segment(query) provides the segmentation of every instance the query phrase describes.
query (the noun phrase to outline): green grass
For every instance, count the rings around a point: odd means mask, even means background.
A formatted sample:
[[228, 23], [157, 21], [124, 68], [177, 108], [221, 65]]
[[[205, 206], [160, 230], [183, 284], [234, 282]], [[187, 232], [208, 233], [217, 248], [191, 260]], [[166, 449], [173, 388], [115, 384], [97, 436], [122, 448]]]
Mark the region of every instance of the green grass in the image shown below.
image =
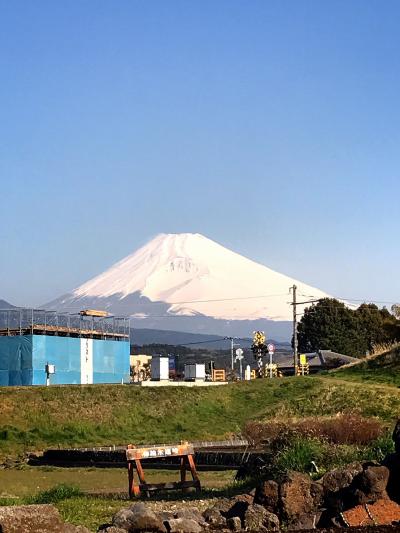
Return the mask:
[[[127, 495], [127, 468], [72, 468], [50, 467], [31, 467], [27, 466], [23, 468], [14, 468], [0, 469], [0, 499], [20, 497], [26, 498], [35, 497], [37, 493], [44, 493], [57, 485], [77, 487], [81, 492], [90, 493]], [[209, 489], [220, 489], [230, 484], [233, 480], [236, 472], [231, 470], [225, 471], [201, 471], [199, 475], [203, 486]], [[157, 483], [175, 481], [179, 480], [179, 470], [154, 470], [145, 468], [146, 480], [151, 483]]]
[[[60, 512], [62, 519], [66, 522], [85, 526], [92, 531], [96, 531], [100, 524], [110, 523], [112, 517], [118, 510], [131, 504], [127, 499], [127, 493], [116, 495], [96, 495], [84, 494], [77, 485], [68, 483], [61, 483], [44, 490], [40, 490], [28, 496], [24, 491], [19, 497], [0, 497], [0, 505], [44, 504], [54, 504]], [[193, 504], [202, 506], [205, 508], [212, 504], [208, 500], [220, 497], [229, 497], [244, 491], [244, 482], [233, 482], [233, 471], [224, 472], [210, 472], [200, 473], [203, 489], [201, 495], [201, 502], [198, 502], [198, 494], [184, 494], [172, 491], [151, 498], [150, 502], [161, 498], [168, 501], [173, 505], [182, 500], [193, 500]], [[148, 478], [165, 481], [176, 480], [177, 472], [165, 471], [152, 471], [150, 477], [146, 471]], [[31, 468], [29, 474], [30, 482], [38, 476], [38, 469]], [[76, 479], [78, 473], [71, 473], [71, 478]], [[102, 470], [97, 474], [101, 477], [106, 471]], [[12, 487], [8, 487], [8, 492], [13, 491]], [[20, 487], [14, 484], [14, 490]]]
[[367, 384], [370, 383], [390, 385], [396, 387], [400, 387], [400, 349], [398, 348], [391, 351], [383, 353], [373, 358], [361, 362], [356, 365], [342, 368], [330, 373], [330, 376], [360, 382]]
[[[86, 446], [108, 444], [175, 442], [182, 440], [218, 440], [239, 434], [248, 420], [263, 421], [334, 415], [355, 410], [365, 417], [378, 417], [389, 430], [400, 411], [400, 390], [385, 377], [389, 371], [382, 365], [375, 370], [370, 368], [348, 369], [324, 376], [257, 380], [218, 387], [185, 389], [168, 387], [153, 389], [117, 385], [0, 388], [0, 458], [52, 447]], [[116, 469], [109, 473], [105, 470], [86, 469], [84, 473], [65, 469], [28, 468], [29, 472], [25, 470], [0, 470], [0, 505], [40, 501], [53, 501], [58, 508], [64, 520], [89, 527], [94, 532], [100, 523], [109, 522], [113, 514], [128, 503], [118, 498], [105, 498], [82, 495], [79, 491], [100, 488], [126, 488], [126, 473]], [[322, 471], [354, 460], [381, 459], [394, 448], [389, 433], [365, 446], [333, 445], [311, 439], [296, 439], [283, 446], [275, 456], [277, 470], [292, 469], [309, 472], [311, 461], [315, 461]], [[225, 495], [239, 489], [220, 473], [200, 473], [206, 489], [202, 495], [202, 499]], [[168, 476], [176, 476], [176, 472], [169, 472]]]
[[334, 468], [358, 461], [380, 461], [389, 453], [394, 452], [394, 444], [389, 434], [385, 434], [384, 436], [366, 445], [353, 445], [345, 444], [337, 445], [315, 438], [296, 436], [278, 449], [272, 458], [270, 467], [270, 471], [275, 474], [283, 473], [289, 470], [295, 470], [301, 472], [310, 474], [317, 478], [322, 476], [326, 472]]
[[154, 389], [117, 385], [46, 387], [32, 387], [0, 388], [0, 456], [15, 456], [19, 453], [52, 447], [85, 446], [107, 444], [174, 442], [185, 439], [192, 440], [222, 439], [230, 436], [239, 435], [245, 422], [249, 420], [265, 420], [276, 417], [295, 417], [329, 415], [355, 408], [366, 416], [377, 416], [388, 423], [394, 420], [400, 410], [400, 391], [393, 387], [386, 387], [373, 384], [362, 384], [337, 378], [343, 376], [338, 373], [336, 377], [310, 377], [258, 380], [217, 387], [190, 389], [166, 387]]

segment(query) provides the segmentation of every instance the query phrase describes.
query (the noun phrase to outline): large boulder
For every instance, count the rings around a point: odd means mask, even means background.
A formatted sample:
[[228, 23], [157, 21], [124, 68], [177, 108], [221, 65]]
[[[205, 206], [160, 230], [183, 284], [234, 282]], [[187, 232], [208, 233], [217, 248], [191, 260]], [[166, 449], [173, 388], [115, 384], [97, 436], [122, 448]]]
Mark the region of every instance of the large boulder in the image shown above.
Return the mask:
[[0, 507], [0, 533], [64, 533], [64, 525], [60, 517], [58, 510], [52, 505], [25, 505], [21, 506], [8, 506]]
[[289, 472], [282, 481], [279, 488], [280, 498], [280, 509], [282, 516], [285, 520], [291, 520], [301, 515], [310, 513], [315, 510], [314, 498], [311, 492], [311, 478], [307, 475], [296, 472]]
[[255, 504], [248, 507], [245, 514], [244, 519], [244, 525], [247, 530], [252, 531], [263, 532], [271, 530], [279, 530], [280, 525], [278, 517], [274, 514], [269, 512], [263, 506]]
[[115, 514], [112, 521], [112, 525], [124, 529], [130, 533], [134, 533], [144, 531], [148, 532], [165, 533], [166, 529], [160, 517], [155, 514], [149, 507], [142, 503], [137, 503], [126, 509], [122, 509]]

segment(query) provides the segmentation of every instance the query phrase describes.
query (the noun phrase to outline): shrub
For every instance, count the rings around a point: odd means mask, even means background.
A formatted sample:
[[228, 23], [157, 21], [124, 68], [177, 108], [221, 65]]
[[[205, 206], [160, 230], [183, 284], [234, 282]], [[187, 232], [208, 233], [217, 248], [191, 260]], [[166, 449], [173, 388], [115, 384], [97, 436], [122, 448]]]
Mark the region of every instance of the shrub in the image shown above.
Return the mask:
[[388, 455], [394, 452], [395, 450], [394, 442], [391, 435], [387, 432], [386, 434], [377, 439], [369, 444], [366, 451], [366, 459], [372, 460], [381, 461]]
[[64, 500], [83, 495], [83, 494], [80, 488], [76, 486], [67, 484], [59, 484], [43, 492], [42, 490], [35, 495], [27, 498], [27, 503], [32, 504], [41, 504], [56, 503]]
[[296, 437], [291, 443], [286, 446], [276, 455], [275, 466], [278, 471], [295, 470], [301, 472], [310, 472], [313, 468], [313, 463], [320, 464], [324, 454], [324, 445], [316, 439], [310, 439], [302, 437]]

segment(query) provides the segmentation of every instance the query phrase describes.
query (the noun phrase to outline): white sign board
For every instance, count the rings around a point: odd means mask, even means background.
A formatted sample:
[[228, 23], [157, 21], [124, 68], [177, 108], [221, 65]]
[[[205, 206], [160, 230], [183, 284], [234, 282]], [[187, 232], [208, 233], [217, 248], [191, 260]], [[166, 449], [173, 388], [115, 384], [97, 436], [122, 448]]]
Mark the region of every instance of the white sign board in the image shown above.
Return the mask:
[[267, 346], [268, 352], [271, 353], [271, 352], [274, 353], [275, 351], [275, 345], [271, 343], [270, 342]]

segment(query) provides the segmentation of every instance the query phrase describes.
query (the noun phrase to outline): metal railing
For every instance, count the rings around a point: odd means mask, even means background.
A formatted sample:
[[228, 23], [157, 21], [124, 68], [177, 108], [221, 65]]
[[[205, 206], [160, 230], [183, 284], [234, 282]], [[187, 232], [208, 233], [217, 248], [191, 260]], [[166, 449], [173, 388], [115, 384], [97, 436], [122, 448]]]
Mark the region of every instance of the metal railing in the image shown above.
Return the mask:
[[0, 310], [0, 330], [9, 334], [15, 334], [18, 330], [21, 335], [23, 331], [30, 330], [32, 331], [40, 329], [44, 331], [55, 332], [59, 331], [65, 333], [89, 334], [116, 335], [129, 336], [130, 330], [130, 319], [127, 317], [121, 317], [109, 316], [105, 317], [83, 316], [78, 313], [76, 314], [61, 313], [56, 311], [38, 309], [18, 308]]

